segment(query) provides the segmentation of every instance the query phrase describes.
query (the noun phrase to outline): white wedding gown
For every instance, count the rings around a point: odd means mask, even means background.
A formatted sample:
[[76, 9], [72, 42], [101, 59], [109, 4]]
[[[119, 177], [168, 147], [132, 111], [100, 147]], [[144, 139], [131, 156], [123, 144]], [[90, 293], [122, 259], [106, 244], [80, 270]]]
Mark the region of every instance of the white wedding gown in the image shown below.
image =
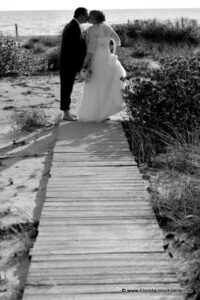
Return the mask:
[[114, 42], [116, 46], [120, 46], [120, 40], [118, 36], [112, 28], [103, 23], [101, 24], [95, 24], [88, 29], [87, 36], [87, 51], [93, 54], [91, 64], [92, 75], [89, 81], [85, 83], [82, 97], [78, 113], [78, 120], [83, 122], [94, 121], [99, 122], [104, 120], [108, 117], [119, 112], [123, 109], [123, 99], [121, 94], [121, 90], [124, 86], [124, 82], [120, 78], [126, 76], [126, 72], [119, 61], [116, 55], [110, 53], [109, 47], [110, 39]]

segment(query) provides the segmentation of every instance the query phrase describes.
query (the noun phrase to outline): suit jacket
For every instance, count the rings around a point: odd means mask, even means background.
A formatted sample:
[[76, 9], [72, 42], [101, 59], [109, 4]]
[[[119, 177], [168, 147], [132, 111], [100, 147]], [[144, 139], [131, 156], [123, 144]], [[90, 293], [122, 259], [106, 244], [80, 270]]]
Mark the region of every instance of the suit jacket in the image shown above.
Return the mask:
[[69, 72], [71, 70], [78, 72], [81, 68], [86, 54], [86, 44], [84, 39], [82, 35], [80, 27], [77, 21], [73, 19], [71, 22], [66, 25], [63, 31], [61, 44], [60, 57], [60, 72], [63, 73]]

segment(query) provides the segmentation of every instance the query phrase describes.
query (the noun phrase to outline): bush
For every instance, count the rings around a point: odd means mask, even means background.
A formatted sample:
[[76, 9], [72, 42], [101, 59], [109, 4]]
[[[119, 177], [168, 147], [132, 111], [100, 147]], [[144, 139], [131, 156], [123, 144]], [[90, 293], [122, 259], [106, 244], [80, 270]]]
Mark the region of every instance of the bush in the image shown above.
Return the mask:
[[34, 45], [33, 53], [35, 54], [44, 53], [45, 51], [45, 47], [40, 43], [38, 43]]
[[34, 48], [34, 42], [33, 41], [29, 39], [30, 40], [26, 40], [26, 41], [22, 43], [22, 47], [28, 50], [33, 50]]
[[46, 47], [57, 47], [61, 42], [61, 37], [59, 36], [46, 36], [42, 37], [42, 35], [39, 40], [42, 45]]
[[1, 41], [0, 39], [0, 77], [10, 76], [23, 75], [32, 75], [46, 70], [47, 69], [46, 62], [44, 58], [40, 58], [34, 55], [33, 54], [32, 52], [22, 48], [19, 43], [14, 42], [16, 41], [6, 39], [2, 39]]
[[42, 110], [34, 108], [26, 108], [28, 109], [23, 109], [13, 115], [13, 117], [16, 123], [20, 128], [22, 130], [24, 130], [30, 132], [35, 130], [39, 128], [48, 126], [49, 124], [48, 118]]
[[136, 126], [143, 126], [154, 129], [159, 129], [170, 133], [170, 128], [176, 128], [181, 131], [189, 131], [200, 126], [200, 61], [196, 58], [181, 57], [173, 58], [168, 57], [160, 60], [160, 68], [149, 70], [143, 73], [143, 77], [134, 75], [134, 70], [124, 93], [124, 97], [127, 104], [129, 114], [131, 118]]
[[31, 37], [31, 38], [24, 42], [23, 47], [27, 49], [30, 49], [34, 50], [34, 48], [37, 48], [39, 44], [45, 51], [45, 48], [52, 48], [57, 46], [62, 42], [60, 41], [61, 37], [59, 36], [34, 36], [36, 37]]
[[60, 47], [56, 47], [54, 48], [48, 49], [45, 54], [47, 60], [48, 66], [48, 70], [54, 71], [58, 71], [59, 69], [59, 59], [60, 51]]
[[143, 20], [136, 20], [133, 22], [129, 22], [126, 24], [121, 24], [113, 25], [113, 27], [120, 37], [122, 42], [122, 46], [131, 46], [139, 39], [143, 39], [147, 41], [156, 42], [160, 42], [158, 43], [164, 42], [175, 45], [182, 43], [190, 45], [198, 45], [200, 41], [199, 26], [196, 20], [190, 19], [185, 19], [181, 18], [183, 19], [173, 21], [169, 20], [164, 21], [160, 21], [155, 19]]

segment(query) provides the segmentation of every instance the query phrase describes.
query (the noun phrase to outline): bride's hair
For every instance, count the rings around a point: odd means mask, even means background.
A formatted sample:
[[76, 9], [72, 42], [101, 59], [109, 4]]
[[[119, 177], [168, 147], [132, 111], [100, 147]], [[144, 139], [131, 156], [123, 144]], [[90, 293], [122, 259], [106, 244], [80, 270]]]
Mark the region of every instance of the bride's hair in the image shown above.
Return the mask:
[[95, 19], [97, 22], [97, 23], [101, 23], [105, 21], [106, 19], [104, 14], [103, 11], [97, 10], [93, 10], [89, 12], [91, 13], [89, 14], [92, 14]]

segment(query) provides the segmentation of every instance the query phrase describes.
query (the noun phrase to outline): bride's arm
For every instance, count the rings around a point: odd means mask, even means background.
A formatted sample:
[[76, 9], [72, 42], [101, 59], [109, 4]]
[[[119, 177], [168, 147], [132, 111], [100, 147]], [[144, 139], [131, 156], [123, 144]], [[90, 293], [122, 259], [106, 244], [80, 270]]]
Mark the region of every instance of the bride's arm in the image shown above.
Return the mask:
[[121, 41], [118, 35], [114, 30], [112, 27], [110, 27], [111, 31], [111, 38], [114, 44], [113, 54], [117, 54], [117, 51], [118, 47], [122, 46], [121, 45]]
[[81, 68], [85, 69], [89, 69], [91, 61], [93, 54], [94, 53], [87, 52], [86, 56], [84, 60], [83, 67]]
[[89, 69], [92, 57], [94, 53], [96, 46], [96, 37], [95, 32], [93, 27], [91, 27], [88, 29], [87, 42], [87, 52], [86, 56], [84, 60], [83, 66], [84, 70], [85, 68]]

